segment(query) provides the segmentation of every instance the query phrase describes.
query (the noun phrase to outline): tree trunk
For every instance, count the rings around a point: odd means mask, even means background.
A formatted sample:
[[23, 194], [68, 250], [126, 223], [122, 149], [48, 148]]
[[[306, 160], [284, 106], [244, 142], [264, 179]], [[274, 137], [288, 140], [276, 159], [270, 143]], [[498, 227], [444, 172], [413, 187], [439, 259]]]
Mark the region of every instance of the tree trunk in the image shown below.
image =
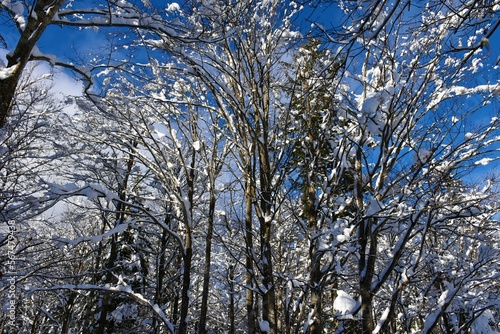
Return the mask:
[[314, 170], [310, 171], [307, 171], [303, 200], [305, 218], [307, 219], [311, 235], [311, 243], [309, 252], [310, 268], [310, 277], [309, 286], [311, 295], [310, 298], [310, 312], [312, 322], [308, 329], [308, 333], [318, 334], [323, 332], [322, 315], [322, 291], [321, 280], [322, 276], [321, 271], [321, 259], [322, 255], [318, 249], [318, 243], [321, 236], [317, 234], [319, 229], [318, 227], [316, 203], [316, 195]]
[[[361, 304], [360, 308], [361, 318], [362, 333], [365, 334], [371, 333], [374, 329], [374, 323], [372, 305], [373, 296], [371, 289], [371, 284], [375, 269], [376, 245], [377, 239], [376, 235], [372, 233], [372, 223], [370, 219], [360, 218], [358, 230], [359, 256], [358, 264], [359, 286], [359, 291], [361, 299]], [[362, 153], [360, 147], [356, 153], [355, 168], [354, 193], [359, 216], [363, 217], [364, 210], [363, 197], [363, 188]]]
[[70, 329], [71, 319], [72, 315], [72, 311], [76, 297], [77, 296], [76, 292], [72, 291], [70, 294], [66, 307], [66, 311], [64, 313], [63, 325], [61, 330], [61, 334], [68, 334]]
[[261, 208], [262, 213], [260, 218], [261, 246], [263, 284], [265, 291], [262, 298], [262, 314], [263, 320], [268, 322], [271, 333], [277, 333], [276, 323], [277, 324], [275, 289], [272, 252], [271, 237], [271, 229], [272, 225], [271, 214], [271, 203], [272, 199], [271, 197], [270, 170], [269, 163], [267, 159], [267, 152], [262, 154], [260, 164], [261, 168], [260, 175], [260, 180], [262, 189]]
[[[156, 289], [155, 294], [155, 298], [154, 300], [157, 305], [161, 305], [162, 303], [163, 282], [165, 274], [166, 256], [166, 249], [168, 236], [167, 231], [163, 230], [161, 239], [160, 244], [161, 242], [160, 251], [160, 257], [158, 261], [157, 270], [158, 270], [157, 277]], [[159, 325], [159, 321], [155, 315], [152, 320], [152, 325], [154, 334], [159, 333], [160, 330]], [[170, 216], [168, 212], [167, 212], [165, 220], [165, 225], [168, 226], [170, 225]]]
[[229, 328], [229, 334], [235, 334], [235, 305], [234, 296], [235, 292], [234, 287], [234, 266], [230, 265], [228, 269], [228, 273], [229, 293], [229, 305], [228, 316], [230, 325]]
[[366, 280], [362, 280], [360, 286], [361, 306], [360, 310], [361, 316], [362, 333], [367, 334], [371, 333], [374, 329], [374, 325], [372, 313], [373, 312], [372, 307], [372, 296], [369, 287], [366, 286]]
[[193, 254], [192, 226], [194, 199], [194, 186], [196, 174], [195, 172], [196, 162], [196, 152], [194, 149], [192, 152], [191, 162], [190, 166], [185, 168], [188, 170], [187, 177], [188, 196], [189, 209], [182, 203], [183, 209], [185, 232], [185, 249], [183, 253], [183, 276], [181, 298], [181, 305], [179, 329], [179, 334], [186, 334], [188, 325], [187, 323], [189, 307], [189, 295], [191, 280], [192, 252]]
[[172, 303], [171, 309], [172, 319], [172, 323], [175, 325], [177, 325], [179, 318], [179, 302], [180, 298], [179, 297], [179, 292], [178, 294], [176, 290], [175, 296], [174, 294], [174, 299]]
[[186, 232], [186, 233], [186, 247], [185, 252], [183, 256], [183, 276], [181, 298], [181, 306], [179, 328], [179, 334], [187, 334], [187, 324], [189, 305], [189, 294], [191, 279], [192, 250], [191, 235], [191, 231]]
[[11, 109], [18, 82], [21, 77], [22, 73], [28, 62], [35, 46], [54, 16], [65, 1], [65, 0], [39, 0], [35, 2], [35, 6], [33, 14], [28, 16], [28, 21], [24, 30], [22, 30], [21, 35], [13, 52], [7, 56], [7, 68], [13, 68], [12, 73], [5, 78], [0, 80], [0, 128], [4, 126]]
[[21, 72], [19, 66], [11, 75], [4, 79], [0, 79], [0, 129], [4, 126], [11, 109], [11, 105], [14, 97], [17, 85]]
[[[371, 286], [375, 269], [375, 265], [377, 242], [377, 236], [373, 233], [369, 235], [365, 235], [361, 243], [360, 258], [360, 277], [361, 315], [362, 333], [366, 334], [371, 333], [374, 329], [373, 309], [372, 306], [373, 296]], [[371, 230], [371, 223], [367, 223], [366, 230]], [[366, 249], [368, 246], [368, 254], [366, 254]], [[369, 239], [369, 246], [366, 244]], [[365, 225], [363, 223], [360, 227]]]
[[312, 322], [308, 330], [308, 333], [317, 334], [323, 333], [322, 314], [322, 297], [321, 274], [321, 256], [316, 250], [316, 246], [312, 255], [312, 266], [310, 274], [311, 275], [310, 280], [311, 297], [310, 302], [311, 314], [311, 318]]
[[247, 319], [248, 333], [255, 333], [256, 316], [254, 308], [254, 290], [253, 292], [254, 280], [253, 249], [253, 234], [252, 232], [253, 228], [252, 213], [253, 191], [253, 186], [250, 179], [251, 167], [247, 167], [247, 177], [245, 195], [245, 233], [246, 255], [246, 287], [247, 285], [246, 294], [246, 303]]
[[[110, 304], [109, 300], [110, 298], [110, 292], [106, 291], [103, 294], [101, 309], [98, 325], [97, 334], [104, 334], [105, 330], [108, 326], [107, 321], [107, 316], [109, 312], [109, 308]], [[116, 235], [111, 236], [112, 240], [110, 255], [108, 262], [106, 266], [107, 272], [105, 280], [105, 283], [111, 283], [113, 279], [113, 276], [111, 271], [114, 266], [115, 262], [117, 258], [117, 240]]]
[[259, 216], [260, 228], [263, 285], [265, 289], [262, 299], [262, 316], [263, 320], [269, 322], [270, 333], [277, 333], [277, 318], [273, 263], [271, 239], [273, 198], [272, 197], [272, 182], [273, 174], [271, 169], [269, 135], [269, 114], [270, 110], [269, 101], [269, 74], [262, 74], [261, 80], [254, 86], [261, 88], [261, 95], [255, 97], [255, 110], [256, 114], [255, 135], [253, 141], [258, 148], [258, 152], [260, 191], [260, 212]]
[[[120, 200], [116, 206], [115, 225], [116, 226], [124, 223], [126, 215], [125, 210], [126, 207], [124, 203], [127, 198], [127, 191], [129, 178], [135, 162], [134, 150], [138, 147], [138, 143], [134, 141], [129, 144], [131, 144], [131, 149], [127, 161], [127, 167], [123, 182], [122, 184], [118, 184], [118, 192]], [[111, 237], [111, 248], [109, 258], [105, 268], [107, 271], [105, 280], [105, 284], [110, 284], [114, 278], [112, 270], [118, 257], [118, 235], [114, 233]], [[97, 334], [103, 334], [107, 326], [107, 316], [109, 312], [110, 305], [109, 300], [110, 296], [110, 292], [106, 291], [103, 296], [102, 301], [101, 313], [99, 318]]]
[[206, 334], [206, 327], [208, 307], [209, 287], [210, 279], [211, 259], [212, 241], [216, 199], [215, 194], [214, 186], [211, 181], [208, 220], [207, 233], [206, 240], [205, 255], [205, 259], [203, 281], [202, 300], [198, 330], [198, 334]]

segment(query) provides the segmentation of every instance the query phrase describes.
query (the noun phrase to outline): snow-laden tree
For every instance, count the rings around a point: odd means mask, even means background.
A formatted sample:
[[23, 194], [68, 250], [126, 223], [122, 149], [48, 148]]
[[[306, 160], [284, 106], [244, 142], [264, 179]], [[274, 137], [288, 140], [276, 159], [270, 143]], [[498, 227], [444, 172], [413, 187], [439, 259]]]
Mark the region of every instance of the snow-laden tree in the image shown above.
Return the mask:
[[[434, 267], [427, 255], [437, 251], [442, 262], [447, 260], [435, 247], [449, 247], [429, 240], [431, 229], [439, 235], [447, 226], [472, 219], [487, 230], [495, 210], [490, 187], [475, 189], [468, 180], [461, 180], [466, 172], [495, 158], [491, 153], [497, 138], [498, 118], [482, 119], [475, 117], [484, 107], [481, 99], [464, 105], [460, 96], [475, 95], [487, 102], [495, 101], [496, 86], [462, 79], [465, 72], [478, 73], [483, 43], [470, 45], [470, 54], [459, 43], [474, 23], [479, 30], [489, 24], [483, 19], [492, 13], [481, 6], [464, 9], [469, 23], [459, 22], [451, 9], [445, 16], [446, 7], [413, 7], [407, 12], [408, 2], [389, 9], [378, 3], [366, 3], [364, 8], [344, 6], [346, 32], [339, 28], [328, 34], [329, 42], [316, 49], [334, 49], [303, 78], [304, 63], [287, 61], [296, 51], [292, 48], [301, 38], [290, 28], [293, 6], [266, 2], [256, 6], [195, 3], [189, 22], [195, 30], [212, 37], [210, 43], [181, 44], [176, 52], [187, 79], [200, 80], [198, 88], [217, 115], [213, 124], [234, 146], [227, 166], [237, 166], [234, 177], [241, 176], [242, 217], [246, 253], [247, 325], [251, 332], [260, 325], [262, 330], [279, 331], [287, 326], [306, 331], [357, 329], [363, 332], [387, 330], [430, 330], [436, 326], [451, 326], [446, 311], [468, 279], [460, 279], [480, 274], [473, 264], [483, 261], [494, 267], [494, 258], [468, 258], [468, 269], [458, 272], [454, 293], [435, 299], [420, 323], [408, 310], [416, 306], [403, 304], [401, 295], [414, 288], [423, 296], [424, 281], [411, 276]], [[280, 247], [280, 235], [286, 235], [290, 246], [300, 245], [299, 255], [309, 246], [307, 275], [300, 277], [297, 273], [277, 272], [272, 263], [290, 252]], [[336, 289], [332, 297], [342, 314], [320, 303], [329, 289]], [[162, 46], [166, 39], [146, 41], [153, 46]], [[457, 326], [467, 327], [473, 323], [474, 316]], [[293, 120], [297, 122], [298, 131], [289, 131]], [[294, 182], [303, 183], [298, 192], [293, 190]], [[430, 270], [425, 277], [432, 281], [436, 274]], [[307, 166], [293, 168], [288, 160]], [[153, 60], [155, 71], [163, 66]], [[287, 86], [284, 78], [297, 80]], [[497, 280], [494, 274], [489, 281], [492, 285]], [[297, 289], [305, 292], [293, 294], [288, 292]], [[300, 242], [305, 230], [307, 242]], [[454, 58], [459, 66], [451, 67]]]
[[[85, 183], [53, 188], [66, 196], [104, 197], [96, 203], [106, 200], [100, 207], [106, 217], [100, 234], [104, 242], [110, 238], [109, 255], [102, 249], [103, 271], [107, 277], [87, 289], [102, 290], [109, 295], [110, 302], [103, 302], [100, 312], [99, 330], [121, 330], [106, 319], [115, 314], [120, 303], [114, 295], [123, 291], [101, 288], [107, 285], [124, 285], [155, 305], [161, 305], [172, 326], [178, 326], [179, 333], [200, 325], [190, 320], [207, 314], [212, 259], [211, 254], [211, 237], [219, 214], [215, 207], [218, 194], [217, 180], [227, 151], [226, 141], [214, 125], [215, 119], [213, 108], [206, 105], [196, 83], [184, 77], [178, 65], [172, 64], [146, 73], [145, 77], [155, 72], [157, 81], [131, 91], [133, 77], [115, 75], [103, 97], [95, 105], [80, 103], [81, 112], [68, 117], [74, 128], [67, 133], [75, 139], [75, 146], [82, 146], [72, 174], [76, 181], [85, 179]], [[146, 270], [143, 281], [134, 283], [132, 278], [138, 274], [120, 268], [120, 262], [131, 256], [141, 260], [140, 268]], [[192, 283], [203, 281], [201, 293]], [[153, 319], [152, 330], [158, 331], [157, 319]], [[146, 239], [146, 247], [138, 245], [140, 238]], [[152, 274], [156, 276], [156, 280], [145, 279]], [[80, 241], [91, 242], [97, 237]], [[104, 305], [108, 305], [113, 309], [105, 310]], [[201, 301], [201, 307], [194, 306]], [[68, 243], [76, 243], [70, 239]]]
[[[88, 31], [98, 31], [100, 27], [118, 29], [126, 44], [131, 40], [126, 37], [130, 34], [136, 36], [136, 31], [146, 31], [159, 32], [166, 38], [189, 40], [191, 32], [182, 30], [178, 21], [180, 9], [178, 3], [173, 3], [164, 8], [154, 6], [148, 1], [110, 1], [78, 2], [60, 0], [56, 1], [44, 0], [31, 3], [14, 0], [7, 0], [0, 3], [0, 13], [5, 31], [0, 32], [0, 46], [8, 50], [5, 61], [0, 61], [0, 127], [3, 127], [15, 101], [16, 96], [15, 92], [28, 63], [33, 60], [46, 61], [51, 65], [69, 69], [85, 82], [87, 91], [96, 77], [89, 66], [89, 62], [97, 62], [104, 67], [119, 67], [122, 62], [119, 48], [124, 45], [121, 41], [111, 42], [106, 39], [106, 34], [91, 34], [95, 43], [102, 39], [101, 45], [88, 54], [87, 45], [81, 42], [88, 35]], [[80, 42], [71, 45], [79, 50], [73, 55], [63, 55], [59, 53], [61, 45], [52, 43], [41, 43], [45, 34], [58, 34], [63, 39], [71, 40], [75, 31], [72, 27], [78, 27]]]
[[[444, 3], [376, 2], [303, 3], [242, 1], [194, 1], [179, 5], [143, 7], [125, 2], [111, 3], [108, 10], [62, 7], [50, 22], [78, 26], [123, 25], [111, 41], [105, 61], [97, 54], [85, 74], [98, 85], [77, 100], [78, 110], [51, 120], [51, 132], [45, 139], [27, 132], [25, 138], [38, 145], [46, 139], [67, 154], [53, 157], [49, 166], [57, 166], [51, 179], [44, 168], [33, 170], [34, 179], [44, 182], [24, 184], [39, 200], [60, 198], [67, 210], [57, 218], [26, 216], [37, 231], [26, 230], [21, 239], [35, 252], [26, 257], [24, 329], [36, 332], [59, 331], [174, 333], [198, 332], [343, 333], [498, 332], [498, 222], [493, 218], [499, 209], [495, 176], [480, 174], [497, 160], [499, 143], [498, 78], [488, 41], [500, 25], [497, 2]], [[11, 208], [33, 207], [33, 197], [10, 200]], [[323, 9], [336, 18], [332, 23], [315, 15]], [[36, 154], [33, 161], [41, 161], [45, 153]], [[27, 156], [12, 160], [21, 164]]]
[[[68, 137], [73, 138], [75, 146], [81, 146], [72, 166], [76, 167], [70, 174], [76, 182], [70, 187], [53, 188], [66, 197], [84, 196], [92, 201], [85, 204], [88, 211], [96, 210], [101, 213], [101, 223], [92, 236], [75, 239], [68, 237], [54, 239], [71, 244], [86, 243], [95, 244], [94, 260], [97, 267], [88, 279], [92, 279], [92, 285], [73, 288], [92, 291], [97, 300], [97, 307], [92, 310], [92, 318], [87, 325], [100, 333], [111, 330], [122, 332], [153, 331], [159, 333], [173, 330], [173, 324], [179, 316], [181, 278], [180, 272], [181, 256], [178, 232], [179, 225], [172, 202], [164, 200], [167, 195], [153, 173], [137, 157], [136, 150], [144, 150], [140, 142], [140, 134], [133, 132], [131, 127], [134, 123], [142, 129], [140, 114], [135, 113], [134, 100], [124, 109], [128, 99], [115, 93], [109, 93], [107, 102], [102, 101], [98, 109], [92, 104], [78, 103], [81, 111], [68, 117], [73, 127], [66, 130]], [[138, 316], [144, 320], [136, 324]]]
[[2, 221], [16, 220], [20, 222], [41, 213], [45, 209], [54, 203], [50, 197], [44, 196], [41, 190], [44, 178], [49, 175], [50, 169], [57, 165], [57, 159], [61, 152], [53, 144], [53, 139], [44, 135], [51, 131], [50, 123], [53, 118], [52, 112], [62, 111], [63, 105], [54, 95], [51, 82], [52, 74], [39, 75], [40, 70], [34, 63], [23, 78], [16, 92], [16, 99], [11, 116], [6, 120], [6, 125], [0, 136], [0, 180], [1, 184], [0, 215]]
[[[279, 195], [283, 180], [280, 168], [287, 157], [281, 133], [287, 131], [287, 110], [283, 110], [283, 103], [280, 99], [282, 82], [285, 78], [281, 72], [282, 62], [300, 34], [292, 29], [292, 20], [298, 9], [289, 3], [244, 1], [236, 3], [196, 3], [194, 9], [198, 16], [193, 24], [196, 29], [210, 32], [216, 36], [211, 43], [198, 43], [181, 53], [196, 78], [202, 81], [207, 88], [214, 103], [219, 117], [224, 123], [224, 136], [234, 144], [234, 156], [245, 194], [244, 210], [246, 256], [247, 316], [248, 332], [258, 331], [257, 319], [262, 330], [277, 331], [279, 321], [274, 262], [275, 253], [273, 243], [277, 209], [280, 203]], [[256, 313], [258, 297], [261, 301], [261, 314]]]
[[[330, 50], [322, 49], [319, 41], [312, 40], [300, 46], [293, 57], [293, 61], [288, 64], [290, 79], [285, 90], [290, 97], [289, 109], [292, 116], [285, 141], [289, 143], [291, 152], [286, 169], [289, 176], [291, 199], [301, 203], [291, 207], [291, 214], [296, 218], [289, 217], [301, 231], [306, 242], [301, 245], [301, 253], [308, 249], [308, 253], [296, 254], [309, 259], [307, 275], [295, 276], [294, 281], [299, 282], [303, 294], [295, 307], [302, 309], [298, 319], [286, 318], [285, 332], [290, 333], [292, 327], [296, 326], [306, 318], [309, 320], [304, 325], [305, 330], [312, 333], [323, 333], [323, 291], [329, 271], [324, 268], [324, 233], [331, 234], [330, 226], [325, 223], [337, 216], [335, 212], [321, 209], [329, 198], [317, 192], [328, 183], [327, 175], [332, 172], [332, 167], [340, 167], [345, 169], [345, 166], [334, 166], [332, 155], [342, 144], [343, 139], [335, 128], [339, 123], [336, 91], [340, 83], [339, 67], [335, 59], [330, 57]], [[336, 190], [338, 194], [344, 196], [350, 192], [348, 182], [344, 182], [345, 188]], [[340, 174], [346, 178], [350, 173], [341, 171]], [[286, 306], [290, 309], [290, 301], [288, 296]], [[287, 308], [286, 313], [291, 312]]]
[[[143, 332], [154, 326], [157, 330], [170, 327], [163, 311], [156, 307], [158, 301], [153, 297], [155, 284], [145, 284], [151, 270], [155, 271], [157, 267], [154, 256], [159, 248], [161, 231], [150, 229], [146, 230], [139, 211], [130, 207], [141, 208], [146, 189], [140, 169], [129, 152], [130, 147], [124, 141], [113, 142], [113, 134], [120, 131], [119, 124], [111, 119], [105, 121], [97, 112], [86, 105], [86, 112], [70, 114], [53, 121], [53, 127], [62, 127], [51, 134], [65, 151], [59, 161], [59, 169], [48, 176], [57, 177], [53, 182], [45, 182], [44, 191], [48, 196], [65, 201], [66, 210], [63, 214], [44, 220], [44, 224], [36, 224], [36, 220], [29, 224], [36, 230], [43, 228], [43, 233], [35, 241], [40, 243], [41, 248], [57, 248], [52, 252], [40, 252], [36, 258], [30, 257], [27, 261], [28, 277], [42, 277], [21, 282], [25, 287], [24, 293], [18, 297], [23, 300], [29, 299], [37, 301], [54, 297], [57, 302], [38, 316], [38, 320], [48, 325], [40, 327], [40, 323], [32, 323], [32, 330], [42, 332], [49, 328], [58, 332], [66, 332], [74, 328], [83, 328], [91, 332], [100, 333], [110, 330], [122, 332]], [[35, 234], [26, 233], [24, 237], [29, 241]], [[137, 317], [142, 317], [146, 321], [136, 324]], [[49, 266], [44, 263], [53, 261], [57, 264]], [[30, 273], [32, 269], [36, 275]]]
[[[12, 106], [12, 112], [7, 118], [1, 134], [0, 172], [1, 176], [0, 207], [2, 263], [1, 274], [7, 280], [2, 283], [2, 306], [8, 306], [10, 302], [14, 302], [16, 318], [14, 328], [8, 324], [7, 308], [2, 308], [2, 328], [11, 332], [20, 331], [44, 331], [54, 324], [42, 325], [48, 319], [42, 315], [44, 310], [37, 301], [23, 298], [26, 286], [46, 286], [53, 272], [65, 268], [66, 262], [70, 257], [59, 251], [51, 244], [47, 226], [52, 218], [50, 209], [58, 200], [58, 195], [46, 193], [47, 182], [55, 182], [59, 175], [53, 171], [61, 168], [61, 159], [67, 153], [54, 134], [53, 124], [57, 122], [56, 113], [62, 113], [64, 106], [57, 95], [52, 80], [56, 73], [39, 74], [47, 69], [33, 62], [27, 69], [20, 81], [16, 91], [16, 99]], [[15, 285], [16, 290], [8, 289]]]
[[[452, 9], [440, 1], [421, 7], [409, 2], [399, 2], [393, 7], [383, 3], [369, 3], [357, 9], [348, 3], [342, 8], [351, 31], [327, 36], [334, 44], [338, 42], [338, 56], [345, 60], [343, 83], [338, 92], [340, 110], [338, 114], [344, 122], [335, 126], [333, 131], [341, 131], [348, 144], [336, 161], [327, 182], [327, 188], [319, 188], [323, 196], [332, 196], [330, 211], [347, 204], [353, 207], [352, 216], [341, 219], [348, 229], [341, 237], [335, 235], [324, 247], [334, 253], [344, 246], [350, 254], [346, 262], [337, 257], [336, 270], [342, 273], [357, 268], [357, 283], [347, 279], [338, 289], [352, 295], [351, 310], [340, 309], [339, 319], [346, 319], [346, 313], [359, 321], [359, 330], [364, 333], [391, 331], [421, 331], [427, 333], [439, 325], [443, 331], [462, 331], [472, 326], [475, 312], [482, 313], [484, 308], [462, 312], [458, 311], [474, 304], [461, 298], [478, 280], [495, 285], [497, 265], [491, 216], [497, 211], [489, 181], [483, 178], [475, 182], [463, 178], [478, 166], [499, 158], [494, 152], [499, 138], [497, 113], [490, 105], [497, 100], [498, 84], [492, 72], [494, 64], [481, 40], [488, 39], [498, 26], [497, 4], [482, 5], [477, 3], [455, 4]], [[340, 197], [335, 190], [341, 180], [351, 182], [352, 192]], [[485, 249], [481, 256], [450, 256], [469, 249]], [[338, 169], [352, 172], [352, 178], [339, 177]], [[493, 274], [485, 275], [480, 269], [487, 263]], [[490, 240], [486, 246], [480, 234]], [[494, 303], [485, 303], [496, 310]]]
[[[12, 52], [7, 55], [7, 65], [2, 61], [0, 64], [0, 127], [3, 127], [10, 112], [15, 98], [15, 93], [20, 80], [28, 62], [33, 53], [36, 49], [36, 44], [42, 35], [45, 29], [64, 2], [64, 0], [58, 1], [37, 1], [32, 8], [25, 8], [25, 4], [19, 1], [4, 1], [0, 6], [1, 13], [6, 16], [8, 22], [15, 26], [19, 33], [19, 40]], [[6, 47], [5, 37], [1, 37]]]

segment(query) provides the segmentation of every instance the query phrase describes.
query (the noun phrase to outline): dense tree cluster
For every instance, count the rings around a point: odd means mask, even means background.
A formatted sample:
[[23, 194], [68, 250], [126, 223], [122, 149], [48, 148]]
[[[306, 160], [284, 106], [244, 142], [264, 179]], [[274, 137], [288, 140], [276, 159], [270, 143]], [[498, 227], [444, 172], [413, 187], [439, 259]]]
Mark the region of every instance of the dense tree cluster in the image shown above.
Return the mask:
[[[500, 332], [500, 265], [498, 184], [494, 172], [483, 172], [499, 158], [500, 126], [498, 68], [489, 42], [500, 24], [500, 1], [340, 1], [330, 2], [191, 0], [179, 4], [142, 1], [26, 1], [4, 0], [0, 5], [1, 22], [0, 44], [8, 53], [0, 65], [0, 163], [1, 333], [492, 333]], [[93, 45], [74, 46], [74, 55], [60, 52], [57, 45], [39, 42], [55, 30], [62, 35], [92, 36]], [[83, 80], [82, 93], [61, 99], [54, 89], [63, 68]]]

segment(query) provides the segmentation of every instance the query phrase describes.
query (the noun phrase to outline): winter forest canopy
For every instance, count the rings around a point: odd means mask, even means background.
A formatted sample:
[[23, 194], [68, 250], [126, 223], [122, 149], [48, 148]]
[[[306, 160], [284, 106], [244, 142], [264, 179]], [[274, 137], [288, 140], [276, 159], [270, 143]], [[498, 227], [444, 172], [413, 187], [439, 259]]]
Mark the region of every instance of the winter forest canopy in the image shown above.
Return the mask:
[[494, 175], [500, 148], [500, 70], [492, 36], [500, 34], [500, 0], [361, 1], [189, 0], [185, 2], [125, 1], [3, 0], [0, 4], [0, 269], [1, 333], [496, 333], [500, 333], [500, 268], [498, 175]]

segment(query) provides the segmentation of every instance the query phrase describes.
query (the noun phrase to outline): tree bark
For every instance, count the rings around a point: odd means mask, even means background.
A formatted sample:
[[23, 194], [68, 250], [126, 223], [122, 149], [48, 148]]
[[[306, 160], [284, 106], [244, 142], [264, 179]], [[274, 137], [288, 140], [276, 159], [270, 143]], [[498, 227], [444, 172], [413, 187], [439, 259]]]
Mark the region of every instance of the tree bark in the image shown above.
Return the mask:
[[196, 167], [196, 152], [194, 149], [192, 153], [190, 166], [185, 167], [186, 171], [190, 171], [187, 173], [187, 178], [188, 198], [189, 208], [186, 208], [184, 204], [182, 204], [183, 208], [182, 208], [184, 217], [185, 233], [185, 249], [183, 253], [183, 276], [181, 298], [181, 305], [179, 329], [179, 334], [186, 334], [188, 327], [187, 318], [188, 320], [189, 302], [189, 294], [191, 283], [191, 272], [193, 248], [192, 231], [192, 226], [194, 199], [194, 187], [196, 175], [195, 169]]
[[187, 334], [187, 319], [189, 307], [189, 294], [191, 279], [192, 248], [191, 235], [191, 231], [186, 231], [186, 246], [185, 252], [183, 255], [183, 276], [181, 298], [181, 305], [179, 327], [179, 334]]
[[71, 291], [68, 300], [64, 314], [63, 325], [61, 330], [61, 334], [68, 334], [70, 329], [71, 322], [71, 318], [73, 313], [72, 311], [73, 307], [75, 304], [75, 300], [77, 295], [75, 291]]
[[198, 329], [198, 334], [206, 334], [206, 327], [208, 308], [209, 287], [210, 281], [211, 259], [212, 243], [215, 209], [216, 199], [214, 186], [211, 181], [210, 190], [210, 194], [209, 207], [207, 233], [206, 237], [205, 256], [204, 271], [203, 278], [202, 299]]
[[[162, 305], [163, 287], [163, 281], [165, 276], [166, 256], [165, 251], [166, 253], [166, 249], [168, 237], [167, 231], [163, 230], [162, 235], [160, 242], [160, 257], [158, 261], [157, 270], [157, 280], [156, 287], [155, 296], [154, 300], [157, 305]], [[155, 334], [160, 332], [160, 329], [158, 325], [159, 322], [156, 316], [152, 320], [152, 324], [153, 330]], [[170, 225], [170, 216], [168, 211], [165, 218], [165, 225], [168, 226]]]
[[[247, 319], [248, 333], [255, 333], [256, 316], [254, 306], [254, 290], [253, 292], [254, 279], [253, 246], [253, 235], [252, 231], [253, 229], [252, 208], [253, 196], [253, 187], [249, 176], [247, 176], [245, 195], [245, 233], [246, 255], [246, 260], [245, 264], [246, 268], [246, 273], [245, 282], [247, 287], [246, 292], [246, 303]], [[247, 167], [247, 173], [251, 173], [251, 167]]]
[[363, 217], [364, 208], [363, 199], [363, 187], [362, 154], [361, 147], [356, 151], [355, 166], [354, 192], [358, 214], [360, 218], [358, 230], [359, 256], [358, 264], [359, 286], [359, 291], [361, 299], [361, 304], [360, 308], [361, 318], [362, 333], [365, 334], [371, 333], [374, 329], [374, 323], [372, 305], [373, 296], [371, 289], [371, 284], [373, 277], [375, 268], [375, 264], [377, 236], [372, 231], [372, 224], [371, 220]]
[[[309, 252], [310, 268], [310, 275], [309, 286], [311, 295], [310, 300], [311, 318], [312, 322], [308, 329], [308, 333], [319, 334], [323, 332], [322, 315], [322, 291], [321, 280], [322, 276], [321, 269], [321, 261], [322, 255], [318, 249], [318, 240], [322, 236], [318, 235], [319, 231], [316, 204], [316, 199], [315, 176], [316, 171], [312, 170], [306, 170], [304, 196], [303, 198], [305, 218], [307, 219], [311, 235], [311, 243]], [[315, 153], [312, 146], [309, 150], [310, 155]], [[312, 137], [310, 142], [313, 142]]]
[[228, 314], [230, 327], [229, 325], [229, 334], [234, 334], [235, 332], [235, 303], [234, 298], [235, 292], [234, 285], [235, 287], [234, 278], [234, 266], [230, 265], [228, 269], [228, 273], [229, 293], [229, 307]]
[[[265, 290], [262, 298], [262, 314], [263, 320], [268, 322], [271, 333], [277, 333], [276, 322], [277, 317], [276, 312], [276, 302], [274, 277], [271, 238], [272, 218], [271, 206], [272, 204], [271, 191], [271, 172], [267, 147], [263, 146], [260, 150], [260, 175], [261, 192], [260, 209], [261, 213], [259, 218], [260, 222], [261, 249], [263, 281], [262, 282]], [[264, 138], [264, 143], [268, 142]]]
[[[368, 253], [367, 255], [365, 250], [367, 246], [365, 241], [362, 242], [362, 249], [360, 252], [360, 258], [364, 258], [367, 260], [361, 261], [365, 264], [360, 267], [360, 285], [361, 307], [361, 314], [362, 334], [370, 334], [375, 329], [373, 315], [373, 306], [372, 308], [373, 294], [371, 289], [371, 285], [374, 275], [377, 241], [377, 237], [374, 233], [369, 236], [365, 236], [365, 240], [370, 239]], [[368, 228], [371, 228], [371, 224], [368, 224]]]

